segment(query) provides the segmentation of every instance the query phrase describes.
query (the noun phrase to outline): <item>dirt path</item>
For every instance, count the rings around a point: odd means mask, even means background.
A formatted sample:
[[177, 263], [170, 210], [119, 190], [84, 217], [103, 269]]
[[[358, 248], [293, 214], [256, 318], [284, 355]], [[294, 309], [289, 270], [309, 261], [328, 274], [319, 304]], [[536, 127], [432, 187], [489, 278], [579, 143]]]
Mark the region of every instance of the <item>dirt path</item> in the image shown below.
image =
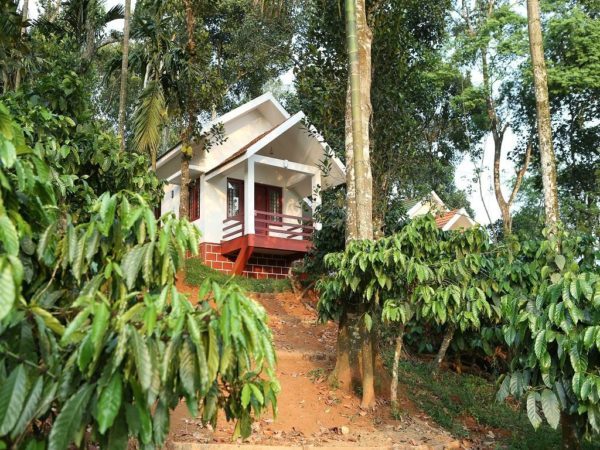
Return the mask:
[[[341, 390], [332, 390], [325, 381], [325, 376], [332, 368], [336, 330], [334, 325], [316, 325], [316, 312], [307, 301], [300, 301], [291, 293], [253, 295], [255, 299], [265, 307], [269, 315], [278, 357], [277, 375], [282, 388], [278, 401], [279, 413], [276, 420], [268, 413], [253, 425], [254, 433], [244, 443], [266, 445], [312, 445], [316, 446], [383, 447], [457, 448], [459, 444], [450, 434], [435, 425], [422, 414], [416, 413], [408, 415], [399, 421], [391, 419], [389, 408], [384, 404], [379, 405], [374, 413], [367, 413], [359, 409], [359, 398]], [[170, 439], [174, 442], [185, 442], [230, 444], [234, 425], [220, 418], [216, 431], [204, 428], [199, 420], [190, 417], [186, 407], [183, 403], [172, 413]]]

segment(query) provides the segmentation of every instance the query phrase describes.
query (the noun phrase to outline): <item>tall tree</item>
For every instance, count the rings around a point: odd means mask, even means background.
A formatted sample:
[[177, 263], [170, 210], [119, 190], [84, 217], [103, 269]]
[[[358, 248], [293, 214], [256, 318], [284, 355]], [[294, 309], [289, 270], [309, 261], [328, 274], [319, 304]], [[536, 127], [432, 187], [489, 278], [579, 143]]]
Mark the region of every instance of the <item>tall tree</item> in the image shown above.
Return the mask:
[[551, 119], [549, 102], [547, 73], [543, 48], [539, 0], [527, 0], [527, 6], [528, 26], [532, 68], [536, 102], [537, 126], [541, 164], [541, 170], [544, 194], [546, 226], [552, 234], [556, 233], [559, 220], [558, 197], [555, 154], [553, 149]]
[[457, 5], [457, 15], [462, 20], [455, 28], [455, 35], [460, 49], [456, 55], [465, 68], [475, 65], [480, 71], [482, 78], [482, 85], [473, 92], [469, 92], [464, 99], [467, 104], [473, 100], [472, 93], [482, 103], [475, 109], [470, 109], [469, 114], [478, 114], [477, 109], [482, 108], [486, 114], [478, 124], [492, 136], [494, 148], [492, 174], [494, 194], [501, 213], [504, 235], [512, 234], [512, 215], [511, 210], [530, 163], [532, 147], [528, 137], [524, 138], [524, 151], [515, 158], [521, 165], [517, 172], [507, 199], [502, 190], [504, 184], [501, 179], [503, 153], [506, 133], [511, 127], [514, 116], [512, 112], [514, 107], [503, 94], [502, 87], [511, 83], [518, 71], [512, 68], [522, 57], [524, 50], [524, 19], [514, 11], [510, 2], [491, 0], [461, 0]]
[[125, 0], [124, 7], [124, 25], [123, 32], [122, 55], [119, 108], [118, 123], [118, 133], [120, 141], [120, 147], [121, 151], [125, 151], [125, 127], [127, 96], [128, 68], [129, 48], [130, 12], [131, 8], [131, 0]]
[[[367, 22], [365, 0], [345, 0], [345, 13], [349, 70], [349, 111], [345, 116], [351, 120], [347, 126], [346, 149], [352, 148], [346, 159], [347, 165], [353, 173], [348, 177], [351, 184], [348, 190], [348, 209], [354, 213], [349, 215], [348, 226], [348, 239], [373, 239], [372, 210], [372, 179], [369, 155], [369, 128], [372, 109], [370, 100], [371, 80], [371, 55], [372, 33]], [[360, 313], [365, 316], [360, 319], [361, 349], [362, 387], [361, 407], [370, 409], [375, 403], [372, 330], [367, 320], [368, 310], [361, 305]]]

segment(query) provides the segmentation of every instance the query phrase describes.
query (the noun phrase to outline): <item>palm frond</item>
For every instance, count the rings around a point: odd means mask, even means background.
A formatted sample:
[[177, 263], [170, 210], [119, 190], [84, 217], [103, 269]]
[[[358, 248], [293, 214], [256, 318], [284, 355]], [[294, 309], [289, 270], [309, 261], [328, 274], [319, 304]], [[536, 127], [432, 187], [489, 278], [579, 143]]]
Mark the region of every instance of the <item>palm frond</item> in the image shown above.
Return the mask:
[[161, 129], [166, 117], [165, 101], [161, 85], [156, 81], [150, 81], [140, 96], [140, 102], [134, 114], [133, 121], [133, 125], [134, 145], [137, 151], [144, 153], [148, 153], [154, 162], [160, 143], [161, 133]]
[[118, 4], [109, 9], [104, 15], [102, 19], [102, 23], [103, 25], [107, 24], [112, 21], [125, 18], [124, 17], [124, 7], [122, 4]]

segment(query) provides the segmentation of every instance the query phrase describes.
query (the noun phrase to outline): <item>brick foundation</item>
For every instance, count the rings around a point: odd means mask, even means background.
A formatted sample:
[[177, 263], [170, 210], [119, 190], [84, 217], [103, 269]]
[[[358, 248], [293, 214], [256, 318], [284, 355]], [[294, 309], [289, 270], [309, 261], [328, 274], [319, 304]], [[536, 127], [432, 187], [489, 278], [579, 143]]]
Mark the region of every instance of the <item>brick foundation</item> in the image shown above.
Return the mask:
[[[292, 263], [299, 258], [296, 256], [270, 255], [268, 254], [254, 253], [246, 265], [243, 275], [250, 278], [265, 279], [282, 279], [287, 277]], [[200, 256], [206, 265], [216, 270], [231, 274], [235, 260], [235, 254], [229, 258], [221, 254], [221, 245], [214, 243], [200, 243]]]

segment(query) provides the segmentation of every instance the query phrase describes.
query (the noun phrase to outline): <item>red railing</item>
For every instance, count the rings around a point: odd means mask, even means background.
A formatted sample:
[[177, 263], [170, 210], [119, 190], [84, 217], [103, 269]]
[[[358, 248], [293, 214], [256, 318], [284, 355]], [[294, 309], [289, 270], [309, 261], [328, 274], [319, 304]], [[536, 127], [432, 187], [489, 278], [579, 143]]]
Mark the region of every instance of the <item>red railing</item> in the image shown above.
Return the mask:
[[[256, 210], [255, 213], [255, 234], [264, 235], [289, 239], [307, 240], [311, 240], [314, 229], [313, 218]], [[223, 241], [230, 240], [244, 235], [244, 220], [243, 216], [239, 216], [226, 219], [223, 222]]]

